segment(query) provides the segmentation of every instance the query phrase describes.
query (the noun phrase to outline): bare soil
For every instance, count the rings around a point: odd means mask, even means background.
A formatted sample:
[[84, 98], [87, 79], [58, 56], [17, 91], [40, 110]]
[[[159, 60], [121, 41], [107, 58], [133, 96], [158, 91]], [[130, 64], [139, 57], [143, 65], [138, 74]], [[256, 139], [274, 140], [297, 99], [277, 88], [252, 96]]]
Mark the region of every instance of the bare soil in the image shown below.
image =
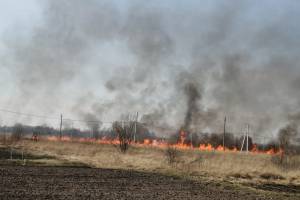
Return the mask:
[[99, 199], [193, 199], [291, 199], [295, 199], [300, 198], [290, 194], [285, 194], [279, 195], [247, 188], [238, 187], [229, 183], [224, 183], [206, 182], [186, 180], [182, 178], [174, 177], [151, 173], [123, 170], [101, 169], [97, 169], [82, 167], [48, 167], [0, 165], [0, 199]]

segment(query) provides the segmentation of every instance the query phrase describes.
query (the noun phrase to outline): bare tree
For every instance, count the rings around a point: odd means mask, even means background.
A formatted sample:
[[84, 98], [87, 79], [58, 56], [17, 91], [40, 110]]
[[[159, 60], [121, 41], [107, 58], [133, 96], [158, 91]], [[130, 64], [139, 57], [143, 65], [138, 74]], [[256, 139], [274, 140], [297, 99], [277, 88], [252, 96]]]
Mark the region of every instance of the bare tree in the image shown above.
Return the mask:
[[12, 136], [11, 137], [12, 141], [17, 141], [21, 140], [23, 135], [24, 129], [22, 125], [23, 124], [15, 124], [13, 128]]
[[173, 166], [177, 162], [179, 161], [179, 151], [174, 147], [168, 146], [168, 147], [165, 152], [166, 159], [168, 163], [168, 164]]
[[297, 129], [296, 125], [292, 124], [293, 125], [289, 125], [284, 128], [280, 129], [278, 136], [279, 143], [281, 148], [283, 152], [283, 155], [290, 155], [294, 154], [294, 150], [291, 144], [292, 140], [297, 134]]
[[135, 122], [136, 124], [135, 120], [131, 120], [128, 116], [129, 121], [118, 121], [113, 123], [113, 130], [117, 133], [119, 141], [119, 147], [121, 151], [121, 152], [125, 153], [128, 150], [129, 146], [133, 139], [134, 134]]
[[285, 169], [293, 168], [295, 167], [299, 167], [299, 162], [297, 158], [296, 160], [297, 154], [296, 147], [293, 143], [298, 133], [297, 129], [297, 125], [293, 123], [292, 123], [290, 124], [289, 124], [285, 127], [279, 130], [278, 139], [281, 151], [280, 157], [276, 156], [272, 158], [273, 163], [278, 164]]

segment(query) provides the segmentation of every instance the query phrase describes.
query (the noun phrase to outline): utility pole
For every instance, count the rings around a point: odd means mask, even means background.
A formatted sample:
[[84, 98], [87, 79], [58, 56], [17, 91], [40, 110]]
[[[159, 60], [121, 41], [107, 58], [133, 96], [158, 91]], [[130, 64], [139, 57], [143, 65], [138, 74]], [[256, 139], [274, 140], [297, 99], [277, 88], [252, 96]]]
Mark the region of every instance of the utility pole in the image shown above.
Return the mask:
[[191, 147], [193, 150], [193, 133], [191, 133]]
[[246, 148], [248, 154], [249, 148], [249, 130], [250, 128], [248, 123], [247, 125], [247, 131], [246, 144]]
[[73, 120], [71, 123], [71, 139], [73, 142], [73, 130], [74, 132], [73, 125]]
[[91, 121], [90, 123], [90, 127], [91, 125], [90, 130], [90, 141], [92, 141], [93, 135], [93, 126]]
[[240, 151], [242, 152], [243, 150], [245, 140], [246, 134], [245, 136], [245, 132], [244, 132], [242, 144]]
[[60, 141], [62, 138], [62, 123], [63, 117], [61, 113], [60, 122]]
[[13, 158], [13, 152], [12, 145], [10, 145], [10, 160], [14, 159]]
[[136, 139], [137, 129], [138, 115], [138, 111], [136, 114], [135, 126], [134, 139], [134, 143], [136, 143]]
[[225, 151], [225, 141], [226, 127], [226, 122], [227, 120], [225, 115], [224, 122], [224, 126], [223, 139], [223, 151]]

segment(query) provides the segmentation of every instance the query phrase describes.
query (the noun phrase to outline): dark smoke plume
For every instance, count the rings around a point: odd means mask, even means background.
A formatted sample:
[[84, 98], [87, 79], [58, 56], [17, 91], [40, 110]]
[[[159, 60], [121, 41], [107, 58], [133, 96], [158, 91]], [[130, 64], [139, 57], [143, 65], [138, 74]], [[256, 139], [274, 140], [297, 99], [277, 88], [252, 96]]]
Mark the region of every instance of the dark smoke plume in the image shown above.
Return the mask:
[[187, 110], [185, 116], [183, 129], [189, 131], [193, 122], [193, 120], [196, 116], [198, 114], [199, 110], [198, 105], [199, 107], [199, 100], [201, 100], [201, 95], [199, 92], [197, 87], [192, 83], [189, 83], [185, 85], [184, 89], [187, 100]]

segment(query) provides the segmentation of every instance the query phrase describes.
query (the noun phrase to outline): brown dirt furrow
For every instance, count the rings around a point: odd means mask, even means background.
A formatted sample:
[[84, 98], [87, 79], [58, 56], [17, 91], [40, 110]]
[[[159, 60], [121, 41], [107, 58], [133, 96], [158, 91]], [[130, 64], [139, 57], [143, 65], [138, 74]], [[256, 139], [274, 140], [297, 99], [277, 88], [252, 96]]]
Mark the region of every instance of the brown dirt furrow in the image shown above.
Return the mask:
[[133, 171], [103, 169], [60, 167], [40, 167], [18, 166], [0, 166], [0, 199], [93, 199], [184, 199], [207, 199], [211, 200], [216, 199], [276, 199], [275, 196], [267, 196], [254, 191], [238, 188], [234, 188], [234, 186], [225, 186], [221, 184], [196, 182], [179, 178], [150, 173], [145, 173]]

